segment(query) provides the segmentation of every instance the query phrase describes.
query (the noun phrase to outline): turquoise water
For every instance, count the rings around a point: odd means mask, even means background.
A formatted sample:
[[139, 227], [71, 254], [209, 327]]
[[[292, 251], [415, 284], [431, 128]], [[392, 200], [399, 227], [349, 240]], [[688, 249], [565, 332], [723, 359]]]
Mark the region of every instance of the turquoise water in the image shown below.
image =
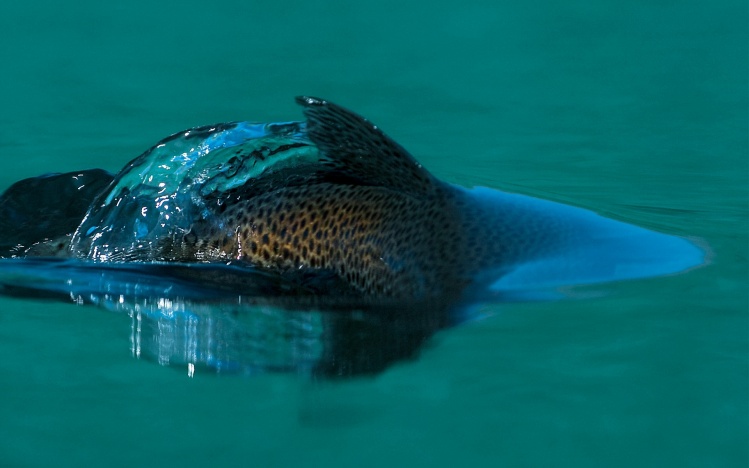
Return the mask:
[[746, 466], [749, 416], [748, 280], [747, 9], [745, 2], [565, 2], [498, 6], [492, 1], [440, 6], [388, 1], [367, 5], [348, 2], [261, 4], [223, 2], [220, 8], [182, 2], [172, 4], [79, 2], [74, 9], [52, 2], [8, 6], [0, 18], [2, 71], [0, 188], [38, 173], [100, 167], [114, 171], [164, 136], [189, 126], [229, 120], [283, 121], [302, 117], [292, 98], [299, 94], [321, 95], [347, 106], [375, 121], [441, 179], [468, 186], [481, 185], [583, 206], [619, 220], [704, 241], [712, 251], [711, 265], [684, 275], [585, 288], [581, 300], [552, 303], [486, 305], [482, 320], [438, 333], [413, 361], [399, 363], [378, 376], [342, 382], [312, 382], [285, 374], [246, 378], [195, 374], [130, 356], [130, 318], [90, 307], [39, 301], [0, 300], [0, 465], [160, 464], [291, 465], [474, 464], [484, 466], [655, 466]]

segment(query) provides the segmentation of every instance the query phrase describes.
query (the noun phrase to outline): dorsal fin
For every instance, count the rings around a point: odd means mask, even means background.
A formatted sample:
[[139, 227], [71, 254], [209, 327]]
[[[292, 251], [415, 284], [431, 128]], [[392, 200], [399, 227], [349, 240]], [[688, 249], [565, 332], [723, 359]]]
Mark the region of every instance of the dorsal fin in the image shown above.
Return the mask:
[[328, 101], [312, 97], [302, 96], [296, 98], [296, 102], [304, 107], [304, 113], [307, 118], [307, 131], [309, 139], [317, 146], [321, 154], [321, 161], [339, 175], [359, 181], [363, 184], [387, 187], [410, 193], [426, 194], [431, 192], [435, 185], [433, 177], [402, 147], [382, 132], [379, 128], [360, 116]]

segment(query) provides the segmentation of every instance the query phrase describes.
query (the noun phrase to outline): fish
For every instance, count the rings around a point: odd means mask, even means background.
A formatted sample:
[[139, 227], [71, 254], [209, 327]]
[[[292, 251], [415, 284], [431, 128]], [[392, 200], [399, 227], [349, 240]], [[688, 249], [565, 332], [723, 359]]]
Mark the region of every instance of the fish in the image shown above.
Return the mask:
[[[157, 304], [181, 302], [205, 316], [220, 297], [236, 307], [238, 296], [256, 307], [375, 311], [375, 336], [397, 333], [380, 317], [401, 317], [399, 328], [419, 338], [410, 347], [395, 339], [401, 357], [413, 352], [425, 338], [444, 326], [464, 320], [466, 311], [479, 302], [556, 299], [569, 287], [682, 273], [707, 263], [708, 250], [700, 242], [610, 219], [582, 208], [484, 187], [465, 188], [438, 179], [378, 126], [353, 112], [324, 99], [305, 96], [296, 98], [306, 120], [272, 123], [232, 122], [191, 128], [165, 138], [114, 174], [98, 169], [46, 175], [16, 182], [0, 198], [0, 294], [29, 296], [55, 294], [119, 308], [137, 303], [133, 291]], [[342, 323], [341, 315], [321, 343], [343, 343], [340, 330], [350, 330], [357, 321]], [[401, 318], [413, 316], [419, 310], [416, 331]], [[327, 353], [329, 363], [340, 359], [337, 353]]]
[[[13, 238], [14, 256], [67, 256], [93, 262], [243, 263], [281, 276], [302, 270], [320, 270], [338, 277], [360, 295], [401, 298], [454, 298], [470, 287], [517, 285], [519, 281], [528, 286], [572, 284], [609, 281], [673, 273], [701, 263], [704, 252], [687, 240], [610, 220], [581, 209], [483, 188], [465, 189], [436, 179], [402, 147], [367, 120], [331, 102], [311, 97], [298, 97], [307, 121], [270, 124], [230, 123], [192, 129], [170, 136], [130, 163], [113, 178], [100, 169], [61, 178], [78, 180], [88, 191], [72, 198], [78, 209], [52, 232], [34, 222], [50, 217], [33, 214], [29, 225], [38, 231], [28, 246]], [[27, 185], [60, 180], [61, 176], [48, 176], [11, 188], [2, 198], [5, 223], [17, 224], [19, 208], [8, 210], [16, 191], [37, 192]], [[56, 189], [54, 199], [36, 207], [58, 206], [60, 194]]]

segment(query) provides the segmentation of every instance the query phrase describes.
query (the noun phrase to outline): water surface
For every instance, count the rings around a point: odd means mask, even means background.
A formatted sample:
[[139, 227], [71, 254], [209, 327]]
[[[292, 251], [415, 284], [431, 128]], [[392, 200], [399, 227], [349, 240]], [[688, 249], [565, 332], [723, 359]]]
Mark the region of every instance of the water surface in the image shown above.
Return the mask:
[[209, 9], [202, 4], [80, 3], [74, 8], [54, 3], [10, 6], [0, 20], [6, 38], [0, 46], [3, 67], [0, 187], [39, 173], [98, 167], [114, 171], [162, 137], [189, 126], [232, 120], [279, 121], [300, 118], [292, 97], [299, 94], [323, 95], [372, 119], [441, 179], [467, 186], [481, 185], [582, 206], [617, 219], [672, 234], [703, 239], [712, 249], [712, 265], [689, 274], [576, 289], [580, 301], [487, 305], [480, 311], [486, 318], [436, 335], [415, 359], [397, 365], [374, 377], [342, 382], [313, 382], [284, 374], [249, 378], [217, 377], [131, 357], [131, 318], [95, 308], [52, 302], [0, 298], [0, 465], [169, 463], [282, 466], [291, 464], [380, 466], [385, 463], [612, 466], [621, 465], [746, 466], [748, 433], [747, 266], [747, 6], [742, 2], [661, 2], [555, 3], [539, 1], [505, 7], [479, 1], [450, 6], [385, 1], [373, 5], [342, 2], [255, 5], [233, 2]]

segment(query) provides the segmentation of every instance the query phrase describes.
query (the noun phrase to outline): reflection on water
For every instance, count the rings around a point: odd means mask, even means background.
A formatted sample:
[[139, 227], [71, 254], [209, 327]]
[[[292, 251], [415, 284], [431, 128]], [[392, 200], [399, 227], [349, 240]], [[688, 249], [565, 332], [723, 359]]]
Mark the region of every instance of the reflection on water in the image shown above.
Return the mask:
[[242, 308], [241, 304], [214, 306], [202, 304], [178, 303], [163, 299], [154, 304], [147, 302], [114, 308], [127, 310], [131, 321], [131, 351], [135, 357], [153, 358], [161, 365], [187, 365], [188, 372], [192, 377], [196, 367], [206, 366], [218, 372], [231, 372], [254, 373], [269, 371], [293, 372], [307, 374], [311, 372], [322, 357], [323, 337], [324, 331], [321, 314], [309, 311], [292, 312], [265, 306], [246, 307]]
[[422, 343], [438, 329], [443, 319], [439, 313], [425, 314], [417, 318], [411, 313], [384, 308], [378, 311], [362, 310], [327, 312], [316, 310], [287, 310], [270, 306], [233, 304], [226, 303], [209, 305], [189, 302], [148, 304], [146, 300], [140, 304], [126, 304], [114, 308], [127, 310], [131, 320], [131, 348], [134, 356], [153, 359], [162, 365], [186, 365], [190, 376], [201, 366], [215, 372], [253, 374], [268, 372], [284, 372], [325, 377], [363, 375], [381, 371], [395, 361], [414, 356]]
[[[186, 366], [189, 375], [202, 371], [237, 374], [257, 374], [267, 372], [286, 372], [309, 376], [328, 377], [362, 375], [381, 371], [393, 362], [414, 356], [423, 342], [451, 321], [446, 304], [389, 302], [385, 300], [367, 300], [342, 294], [327, 296], [318, 294], [321, 284], [319, 278], [290, 281], [248, 269], [229, 266], [152, 264], [109, 265], [46, 258], [42, 259], [7, 259], [0, 262], [0, 293], [11, 296], [55, 299], [95, 305], [130, 316], [131, 350], [135, 357], [153, 360], [162, 365]], [[325, 287], [333, 292], [337, 287], [334, 281], [327, 281]]]

